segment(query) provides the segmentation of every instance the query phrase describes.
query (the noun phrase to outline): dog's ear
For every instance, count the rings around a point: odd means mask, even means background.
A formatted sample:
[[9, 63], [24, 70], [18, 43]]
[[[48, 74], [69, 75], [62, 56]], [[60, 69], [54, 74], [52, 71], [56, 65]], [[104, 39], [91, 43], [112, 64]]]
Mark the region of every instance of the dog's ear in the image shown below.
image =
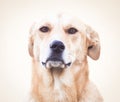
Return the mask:
[[35, 24], [35, 22], [31, 27], [29, 31], [29, 37], [28, 41], [29, 39], [28, 46], [28, 50], [31, 57], [34, 57], [33, 49], [34, 45], [34, 34], [33, 33], [35, 32], [33, 32]]
[[87, 52], [88, 56], [95, 60], [97, 60], [99, 58], [100, 54], [100, 44], [99, 37], [97, 33], [97, 32], [94, 31], [91, 27], [87, 26], [86, 27], [86, 32], [88, 40], [88, 51]]
[[28, 50], [31, 57], [34, 57], [33, 50], [34, 42], [32, 36], [29, 37]]

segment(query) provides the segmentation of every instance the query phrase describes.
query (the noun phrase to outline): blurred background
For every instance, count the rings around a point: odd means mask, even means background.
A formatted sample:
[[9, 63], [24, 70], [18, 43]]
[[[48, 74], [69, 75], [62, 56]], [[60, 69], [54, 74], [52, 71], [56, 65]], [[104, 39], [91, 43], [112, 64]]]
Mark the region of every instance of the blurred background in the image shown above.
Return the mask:
[[120, 102], [120, 0], [0, 0], [0, 102], [23, 102], [24, 98], [25, 98], [29, 91], [31, 78], [31, 58], [28, 53], [28, 49], [27, 49], [29, 29], [35, 19], [37, 19], [44, 15], [48, 14], [51, 15], [52, 13], [65, 12], [75, 15], [81, 18], [81, 20], [88, 24], [98, 32], [100, 37], [101, 43], [101, 56], [99, 60], [95, 61], [89, 58], [88, 57], [89, 62], [90, 78], [97, 86], [101, 93], [104, 98], [104, 102]]

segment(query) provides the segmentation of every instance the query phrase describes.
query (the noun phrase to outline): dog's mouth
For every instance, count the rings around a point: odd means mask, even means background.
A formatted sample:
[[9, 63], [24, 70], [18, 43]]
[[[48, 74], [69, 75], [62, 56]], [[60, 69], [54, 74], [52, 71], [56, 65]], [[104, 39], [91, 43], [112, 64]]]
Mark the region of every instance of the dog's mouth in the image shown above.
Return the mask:
[[63, 68], [61, 69], [69, 67], [71, 64], [71, 62], [65, 63], [64, 60], [60, 59], [52, 58], [53, 59], [50, 58], [45, 61], [47, 62], [42, 62], [42, 65], [46, 67], [45, 68], [49, 69], [54, 68]]

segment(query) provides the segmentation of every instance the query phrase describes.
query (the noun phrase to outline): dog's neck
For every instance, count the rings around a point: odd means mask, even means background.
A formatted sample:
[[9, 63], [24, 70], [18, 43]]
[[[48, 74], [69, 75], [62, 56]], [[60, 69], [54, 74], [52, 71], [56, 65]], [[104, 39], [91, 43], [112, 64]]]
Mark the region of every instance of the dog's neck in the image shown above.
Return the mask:
[[[37, 61], [33, 60], [33, 65], [32, 82], [32, 96], [36, 101], [34, 102], [49, 102], [47, 101], [54, 102], [59, 102], [57, 101], [64, 102], [77, 102], [78, 99], [79, 101], [80, 95], [84, 90], [84, 86], [85, 87], [88, 81], [88, 67], [87, 60], [82, 63], [77, 63], [73, 64], [70, 68], [62, 69], [49, 69], [49, 70], [42, 67], [41, 66]], [[76, 66], [73, 66], [74, 65]]]

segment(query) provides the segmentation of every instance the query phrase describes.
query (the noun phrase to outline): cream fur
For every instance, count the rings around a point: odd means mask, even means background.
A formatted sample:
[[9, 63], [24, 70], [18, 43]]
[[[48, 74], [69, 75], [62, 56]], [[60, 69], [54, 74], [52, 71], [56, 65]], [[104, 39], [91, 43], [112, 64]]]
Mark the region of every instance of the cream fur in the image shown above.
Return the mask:
[[[90, 27], [86, 25], [82, 22], [80, 21], [76, 18], [64, 15], [60, 15], [51, 19], [51, 17], [46, 19], [45, 18], [39, 21], [35, 22], [30, 31], [29, 46], [29, 52], [32, 57], [32, 64], [33, 62], [32, 71], [32, 81], [31, 98], [32, 98], [31, 102], [103, 102], [103, 100], [97, 89], [93, 83], [89, 80], [89, 75], [87, 59], [87, 55], [91, 57], [91, 58], [95, 60], [99, 58], [100, 52], [100, 44], [98, 34]], [[41, 63], [41, 61], [45, 61], [48, 56], [49, 56], [50, 52], [49, 45], [52, 41], [58, 39], [61, 41], [65, 44], [65, 50], [63, 56], [66, 64], [70, 61], [72, 62], [71, 66], [67, 68], [59, 69], [61, 68], [52, 69], [48, 69], [44, 67]], [[78, 29], [79, 30], [76, 34], [72, 35], [68, 34], [64, 31], [70, 27], [74, 27]], [[44, 25], [49, 27], [50, 28], [50, 32], [44, 33], [39, 31], [39, 28]], [[88, 48], [89, 46], [93, 46], [93, 48], [89, 49]]]

